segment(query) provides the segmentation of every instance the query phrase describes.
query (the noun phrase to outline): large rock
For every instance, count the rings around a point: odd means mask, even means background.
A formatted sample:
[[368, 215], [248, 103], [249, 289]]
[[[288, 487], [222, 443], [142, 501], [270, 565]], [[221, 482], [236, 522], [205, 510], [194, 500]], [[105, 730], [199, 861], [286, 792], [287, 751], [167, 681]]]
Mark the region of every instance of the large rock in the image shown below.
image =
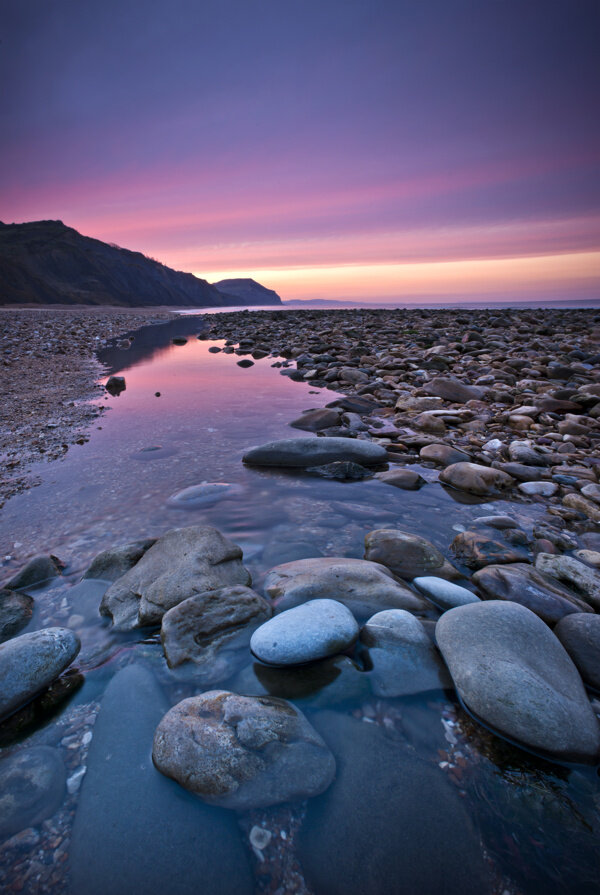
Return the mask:
[[47, 746], [36, 746], [13, 754], [0, 760], [0, 841], [28, 827], [35, 826], [54, 814], [61, 804], [65, 790], [66, 773], [63, 761], [58, 750]]
[[554, 629], [555, 634], [561, 642], [573, 660], [586, 684], [600, 691], [600, 616], [588, 614], [576, 614], [567, 616], [560, 620]]
[[128, 666], [113, 678], [104, 695], [87, 759], [87, 772], [83, 781], [73, 828], [70, 851], [71, 892], [89, 895], [117, 895], [160, 892], [181, 895], [252, 895], [254, 887], [248, 860], [234, 816], [223, 810], [204, 805], [157, 772], [151, 761], [151, 744], [155, 729], [168, 706], [152, 675], [140, 666]]
[[26, 626], [31, 619], [33, 612], [34, 601], [32, 597], [24, 593], [18, 593], [9, 589], [0, 589], [0, 643], [12, 638]]
[[215, 690], [184, 700], [172, 708], [159, 724], [154, 737], [153, 760], [158, 769], [209, 803], [242, 811], [317, 795], [329, 786], [335, 774], [335, 761], [327, 746], [299, 710], [286, 701], [270, 697], [244, 697], [225, 691]]
[[340, 411], [328, 407], [305, 412], [301, 416], [290, 423], [290, 426], [302, 430], [315, 432], [327, 428], [340, 425], [341, 417]]
[[490, 565], [474, 573], [472, 581], [488, 598], [519, 603], [531, 610], [551, 626], [567, 615], [578, 612], [592, 612], [591, 608], [584, 602], [578, 599], [574, 593], [561, 585], [554, 579], [538, 571], [527, 563], [515, 563], [504, 566], [500, 565]]
[[475, 602], [479, 602], [479, 597], [466, 588], [438, 577], [434, 576], [420, 576], [412, 580], [412, 584], [433, 603], [445, 611], [460, 605], [464, 605]]
[[6, 589], [18, 590], [39, 585], [59, 575], [64, 567], [63, 563], [54, 555], [38, 555], [30, 560], [25, 567], [3, 585]]
[[529, 556], [528, 551], [522, 548], [512, 546], [489, 537], [481, 532], [471, 531], [466, 531], [458, 534], [454, 539], [451, 545], [451, 549], [456, 557], [470, 568], [479, 569], [491, 564], [501, 564], [522, 562], [527, 560]]
[[438, 475], [441, 482], [457, 489], [481, 496], [492, 496], [500, 494], [512, 487], [516, 480], [501, 470], [468, 462], [458, 462], [447, 467]]
[[438, 651], [418, 619], [404, 610], [386, 610], [373, 615], [361, 629], [360, 639], [367, 656], [366, 665], [371, 667], [371, 684], [374, 694], [383, 697], [397, 697], [451, 686], [451, 680]]
[[359, 627], [350, 610], [340, 602], [329, 599], [319, 599], [309, 601], [281, 613], [263, 624], [253, 633], [250, 643], [251, 652], [261, 661], [272, 665], [283, 666], [303, 664], [338, 654], [343, 652], [355, 642], [359, 633]]
[[587, 566], [573, 557], [562, 555], [540, 553], [536, 558], [535, 566], [538, 571], [562, 582], [568, 587], [573, 589], [582, 596], [584, 600], [593, 606], [596, 610], [600, 610], [600, 572]]
[[78, 654], [80, 647], [79, 638], [69, 629], [55, 627], [20, 635], [0, 645], [0, 718], [10, 714], [23, 705], [52, 683]]
[[375, 724], [367, 724], [340, 713], [324, 712], [315, 716], [314, 723], [335, 754], [337, 765], [336, 782], [329, 792], [310, 802], [299, 836], [299, 857], [309, 885], [319, 895], [405, 895], [411, 893], [456, 893], [475, 895], [492, 891], [477, 833], [464, 805], [438, 768], [421, 760], [402, 741]]
[[116, 580], [132, 568], [142, 557], [147, 550], [157, 541], [153, 539], [146, 539], [107, 549], [96, 556], [84, 574], [82, 578], [100, 579], [111, 582]]
[[231, 585], [250, 583], [250, 575], [242, 564], [242, 550], [212, 526], [192, 526], [185, 528], [171, 530], [157, 540], [134, 567], [110, 586], [100, 603], [100, 614], [111, 617], [118, 631], [153, 625], [159, 625], [165, 612], [193, 595]]
[[522, 605], [493, 600], [455, 608], [442, 615], [436, 626], [436, 638], [461, 698], [475, 715], [502, 735], [531, 749], [562, 760], [595, 762], [600, 754], [600, 727], [588, 699], [577, 669], [560, 642], [540, 618]]
[[445, 400], [455, 403], [465, 403], [471, 400], [481, 400], [486, 393], [486, 389], [476, 386], [467, 385], [454, 378], [436, 377], [422, 387], [422, 391], [429, 395], [439, 397]]
[[396, 581], [390, 571], [377, 563], [359, 559], [339, 557], [319, 557], [298, 560], [280, 565], [270, 570], [265, 579], [264, 590], [273, 601], [277, 611], [286, 610], [312, 599], [325, 598], [342, 602], [357, 617], [366, 618], [378, 611], [389, 608], [400, 608], [418, 612], [426, 612], [429, 605], [406, 586]]
[[[408, 580], [424, 575], [433, 574], [447, 578], [457, 578], [459, 574], [436, 547], [424, 538], [398, 529], [376, 529], [365, 536], [365, 559], [383, 565], [398, 577]], [[396, 608], [410, 609], [410, 606], [400, 606]]]
[[192, 676], [201, 686], [209, 686], [226, 679], [236, 672], [246, 656], [252, 632], [272, 615], [272, 608], [269, 602], [248, 587], [237, 585], [195, 595], [183, 601], [164, 614], [161, 627], [161, 638], [168, 666], [186, 676]]
[[288, 439], [272, 442], [251, 449], [243, 456], [243, 461], [249, 465], [283, 467], [296, 467], [303, 468], [322, 465], [337, 461], [353, 461], [366, 466], [380, 464], [386, 460], [387, 454], [385, 448], [373, 442], [348, 438], [330, 437]]
[[419, 455], [421, 460], [433, 462], [444, 467], [460, 462], [468, 462], [470, 458], [468, 454], [447, 444], [439, 443], [426, 445], [420, 449]]

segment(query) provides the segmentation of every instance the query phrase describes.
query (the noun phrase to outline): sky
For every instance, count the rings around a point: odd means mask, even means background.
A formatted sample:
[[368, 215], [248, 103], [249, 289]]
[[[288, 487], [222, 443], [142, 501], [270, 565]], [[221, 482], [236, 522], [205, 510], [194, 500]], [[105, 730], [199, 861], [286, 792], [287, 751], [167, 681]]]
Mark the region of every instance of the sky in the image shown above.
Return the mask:
[[594, 0], [199, 0], [0, 0], [0, 220], [9, 222], [57, 218], [87, 235], [143, 252], [175, 268], [213, 280], [249, 275], [279, 292], [284, 300], [327, 298], [367, 301], [600, 297], [600, 2]]

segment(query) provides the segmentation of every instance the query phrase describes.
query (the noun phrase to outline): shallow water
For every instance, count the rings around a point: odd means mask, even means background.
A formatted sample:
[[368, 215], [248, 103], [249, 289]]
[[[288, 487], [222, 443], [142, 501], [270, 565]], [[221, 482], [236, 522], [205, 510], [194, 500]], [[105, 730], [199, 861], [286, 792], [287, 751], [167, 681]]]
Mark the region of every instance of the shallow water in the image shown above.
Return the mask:
[[[348, 483], [321, 479], [305, 473], [250, 469], [240, 459], [253, 444], [286, 437], [315, 437], [288, 427], [303, 410], [326, 405], [336, 394], [294, 382], [270, 367], [275, 358], [263, 358], [248, 369], [238, 367], [236, 354], [209, 353], [209, 346], [222, 344], [196, 339], [202, 320], [186, 318], [139, 331], [130, 350], [110, 348], [100, 356], [108, 372], [126, 376], [126, 391], [102, 401], [110, 409], [99, 421], [86, 444], [73, 446], [62, 460], [36, 467], [41, 485], [9, 501], [1, 514], [2, 550], [8, 570], [35, 553], [54, 553], [68, 563], [64, 576], [36, 593], [37, 607], [29, 630], [54, 624], [75, 626], [84, 644], [77, 663], [86, 673], [85, 684], [42, 733], [49, 740], [63, 713], [100, 699], [114, 672], [131, 663], [150, 668], [172, 702], [196, 691], [193, 684], [177, 681], [166, 667], [157, 636], [113, 634], [97, 614], [98, 594], [70, 592], [93, 556], [108, 546], [162, 534], [170, 528], [200, 523], [212, 524], [240, 545], [257, 591], [268, 568], [306, 554], [362, 557], [364, 535], [373, 528], [400, 527], [424, 536], [446, 553], [453, 536], [477, 516], [509, 512], [527, 530], [539, 511], [535, 504], [498, 502], [461, 503], [439, 484], [432, 469], [419, 469], [429, 483], [418, 492], [403, 491], [373, 479]], [[497, 892], [591, 892], [597, 890], [598, 777], [593, 769], [567, 769], [538, 760], [481, 728], [458, 706], [450, 692], [387, 701], [364, 695], [340, 702], [335, 692], [337, 675], [327, 673], [322, 680], [308, 679], [288, 692], [307, 713], [333, 704], [337, 710], [393, 731], [413, 751], [443, 775], [467, 809], [481, 838]], [[174, 493], [203, 481], [235, 484], [233, 495], [210, 506], [177, 509], [167, 502]], [[219, 683], [218, 687], [260, 685], [268, 692], [286, 696], [291, 683], [252, 664], [247, 656], [233, 681]], [[258, 891], [268, 891], [260, 867], [255, 868]], [[184, 334], [186, 345], [172, 345], [172, 337]]]

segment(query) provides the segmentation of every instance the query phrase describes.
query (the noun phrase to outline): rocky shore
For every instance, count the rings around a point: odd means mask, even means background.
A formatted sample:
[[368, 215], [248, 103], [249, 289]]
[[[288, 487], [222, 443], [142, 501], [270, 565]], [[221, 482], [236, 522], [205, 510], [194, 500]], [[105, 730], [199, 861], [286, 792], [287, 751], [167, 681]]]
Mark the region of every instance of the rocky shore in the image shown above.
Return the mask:
[[0, 410], [0, 507], [10, 497], [36, 483], [28, 474], [30, 465], [42, 459], [55, 459], [65, 453], [70, 445], [87, 439], [86, 431], [105, 409], [90, 402], [104, 391], [95, 381], [104, 373], [94, 353], [114, 337], [155, 321], [171, 319], [174, 312], [154, 309], [82, 308], [63, 309], [0, 308], [0, 364], [2, 372], [2, 400]]

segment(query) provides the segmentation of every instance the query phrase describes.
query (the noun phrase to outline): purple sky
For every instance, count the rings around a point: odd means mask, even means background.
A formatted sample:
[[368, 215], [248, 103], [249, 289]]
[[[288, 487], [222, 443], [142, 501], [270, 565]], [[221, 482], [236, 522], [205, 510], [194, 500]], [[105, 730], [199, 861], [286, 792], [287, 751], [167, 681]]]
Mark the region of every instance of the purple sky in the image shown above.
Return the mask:
[[410, 1], [302, 0], [160, 0], [4, 0], [0, 43], [1, 219], [5, 222], [57, 217], [89, 235], [143, 251], [175, 267], [214, 279], [229, 275], [255, 275], [287, 297], [395, 298], [404, 295], [549, 294], [600, 296], [600, 116], [598, 112], [600, 3], [575, 0], [414, 0]]

